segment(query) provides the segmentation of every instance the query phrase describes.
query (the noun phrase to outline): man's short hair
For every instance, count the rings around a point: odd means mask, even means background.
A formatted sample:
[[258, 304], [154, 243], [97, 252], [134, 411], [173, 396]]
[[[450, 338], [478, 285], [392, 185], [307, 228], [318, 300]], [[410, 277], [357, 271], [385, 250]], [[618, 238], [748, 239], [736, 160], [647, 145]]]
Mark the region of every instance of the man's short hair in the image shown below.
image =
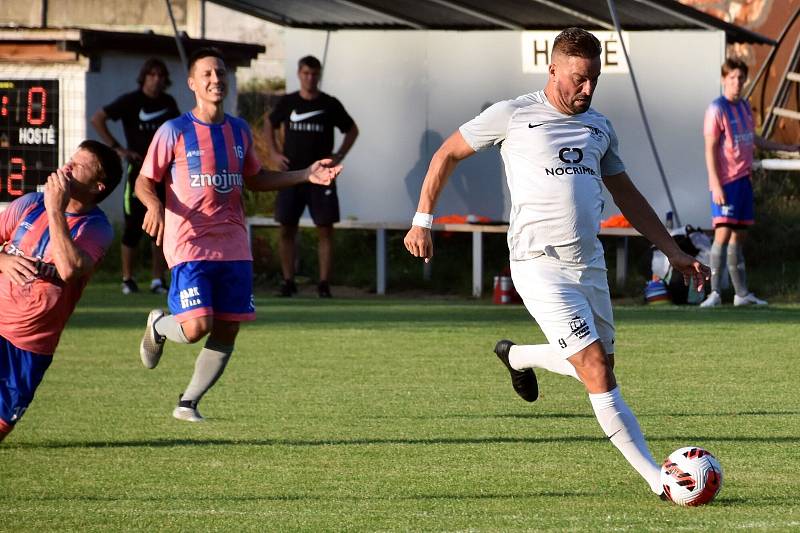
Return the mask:
[[298, 62], [298, 70], [305, 66], [311, 69], [319, 70], [323, 69], [321, 63], [316, 57], [311, 55], [308, 55], [301, 58]]
[[79, 144], [78, 149], [86, 150], [94, 155], [99, 164], [99, 181], [105, 185], [105, 189], [96, 195], [96, 203], [99, 203], [111, 194], [120, 181], [122, 176], [122, 165], [120, 157], [114, 149], [102, 143], [92, 140], [85, 140]]
[[728, 75], [731, 71], [736, 70], [741, 70], [746, 78], [748, 75], [748, 68], [744, 61], [738, 58], [728, 58], [721, 66], [721, 76], [724, 77]]
[[137, 82], [140, 88], [141, 89], [148, 74], [154, 70], [158, 69], [163, 72], [165, 80], [165, 87], [170, 87], [171, 83], [170, 75], [165, 63], [160, 58], [152, 57], [145, 61], [141, 68], [137, 78]]
[[602, 49], [600, 42], [594, 35], [587, 31], [576, 27], [572, 27], [564, 30], [556, 37], [553, 43], [553, 55], [560, 53], [570, 57], [576, 56], [588, 59], [593, 59], [600, 56]]
[[218, 48], [212, 47], [204, 47], [196, 50], [190, 54], [187, 64], [189, 75], [191, 75], [193, 67], [198, 60], [208, 57], [215, 57], [219, 59], [225, 64], [225, 58], [222, 52]]

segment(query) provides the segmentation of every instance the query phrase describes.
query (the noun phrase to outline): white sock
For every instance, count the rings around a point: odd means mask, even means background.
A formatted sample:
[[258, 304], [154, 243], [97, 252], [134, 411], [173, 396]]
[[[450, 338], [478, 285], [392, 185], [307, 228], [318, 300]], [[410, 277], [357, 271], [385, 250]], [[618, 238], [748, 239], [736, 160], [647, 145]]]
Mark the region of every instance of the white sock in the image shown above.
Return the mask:
[[635, 415], [630, 410], [619, 392], [619, 386], [612, 390], [604, 393], [594, 394], [589, 393], [589, 398], [600, 426], [611, 441], [633, 467], [647, 482], [654, 493], [659, 494], [663, 491], [660, 481], [660, 468], [655, 462], [648, 448]]
[[509, 362], [512, 367], [517, 370], [521, 370], [531, 368], [541, 368], [559, 374], [572, 377], [580, 381], [575, 368], [568, 360], [562, 357], [548, 344], [540, 345], [514, 345], [510, 348], [509, 355]]
[[165, 315], [155, 321], [155, 322], [153, 327], [157, 334], [161, 335], [174, 342], [184, 344], [189, 344], [189, 340], [187, 339], [180, 323], [175, 318], [173, 315]]
[[208, 339], [204, 347], [199, 354], [196, 360], [194, 372], [190, 382], [181, 398], [182, 401], [199, 401], [203, 396], [217, 381], [222, 375], [231, 356], [234, 347], [231, 345], [227, 345]]

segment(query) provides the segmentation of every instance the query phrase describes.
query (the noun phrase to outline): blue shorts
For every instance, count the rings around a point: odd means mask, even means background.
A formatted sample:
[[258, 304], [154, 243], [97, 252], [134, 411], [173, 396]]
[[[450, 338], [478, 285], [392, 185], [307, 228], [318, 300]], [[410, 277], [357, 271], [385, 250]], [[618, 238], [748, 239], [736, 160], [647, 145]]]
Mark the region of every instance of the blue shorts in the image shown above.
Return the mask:
[[34, 394], [53, 358], [52, 355], [43, 355], [20, 349], [15, 346], [4, 337], [0, 336], [0, 421], [12, 426], [21, 418], [33, 399]]
[[726, 204], [722, 205], [715, 204], [712, 197], [711, 205], [712, 221], [714, 227], [721, 225], [731, 225], [746, 226], [754, 224], [754, 199], [751, 179], [748, 175], [722, 186], [725, 196]]
[[202, 316], [212, 316], [217, 319], [237, 322], [255, 320], [255, 310], [252, 280], [252, 261], [192, 261], [179, 264], [171, 268], [171, 280], [168, 301], [170, 311], [181, 322]]

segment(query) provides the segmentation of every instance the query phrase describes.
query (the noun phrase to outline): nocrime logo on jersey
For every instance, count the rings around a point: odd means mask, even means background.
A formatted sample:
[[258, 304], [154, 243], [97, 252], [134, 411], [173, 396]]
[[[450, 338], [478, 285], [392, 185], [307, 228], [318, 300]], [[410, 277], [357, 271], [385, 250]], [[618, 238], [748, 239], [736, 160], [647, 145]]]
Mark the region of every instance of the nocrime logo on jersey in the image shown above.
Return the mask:
[[574, 148], [566, 147], [559, 150], [559, 159], [564, 162], [574, 164], [580, 163], [583, 159], [583, 151], [579, 148]]
[[570, 166], [561, 167], [545, 168], [545, 174], [552, 176], [577, 175], [589, 175], [596, 176], [595, 170], [587, 166], [578, 164], [583, 160], [583, 152], [580, 148], [564, 147], [559, 150], [558, 156], [560, 160]]

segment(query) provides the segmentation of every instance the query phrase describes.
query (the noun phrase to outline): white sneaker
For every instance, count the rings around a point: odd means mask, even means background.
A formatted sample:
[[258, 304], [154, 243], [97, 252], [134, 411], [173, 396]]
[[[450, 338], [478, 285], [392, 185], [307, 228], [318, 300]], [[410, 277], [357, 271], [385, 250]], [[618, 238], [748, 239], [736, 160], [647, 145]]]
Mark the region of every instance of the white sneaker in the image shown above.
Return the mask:
[[175, 419], [184, 421], [193, 422], [203, 422], [205, 419], [199, 412], [196, 408], [176, 406], [174, 409], [172, 414]]
[[735, 294], [734, 299], [734, 306], [745, 306], [749, 305], [762, 306], [768, 305], [767, 301], [758, 298], [751, 292], [746, 295], [747, 296], [741, 297]]
[[701, 308], [705, 308], [716, 307], [721, 305], [721, 298], [718, 292], [712, 291], [709, 295], [700, 305]]
[[182, 393], [178, 399], [178, 404], [174, 409], [172, 414], [175, 419], [190, 422], [204, 422], [204, 418], [197, 409], [198, 401], [186, 401], [182, 400]]
[[150, 288], [150, 292], [154, 294], [165, 294], [168, 292], [162, 280], [158, 278], [156, 278], [151, 281]]
[[149, 313], [145, 331], [140, 344], [140, 356], [142, 363], [146, 368], [151, 369], [156, 367], [163, 353], [164, 344], [167, 338], [157, 334], [154, 328], [154, 323], [159, 319], [165, 315], [165, 311], [158, 309], [154, 309]]

